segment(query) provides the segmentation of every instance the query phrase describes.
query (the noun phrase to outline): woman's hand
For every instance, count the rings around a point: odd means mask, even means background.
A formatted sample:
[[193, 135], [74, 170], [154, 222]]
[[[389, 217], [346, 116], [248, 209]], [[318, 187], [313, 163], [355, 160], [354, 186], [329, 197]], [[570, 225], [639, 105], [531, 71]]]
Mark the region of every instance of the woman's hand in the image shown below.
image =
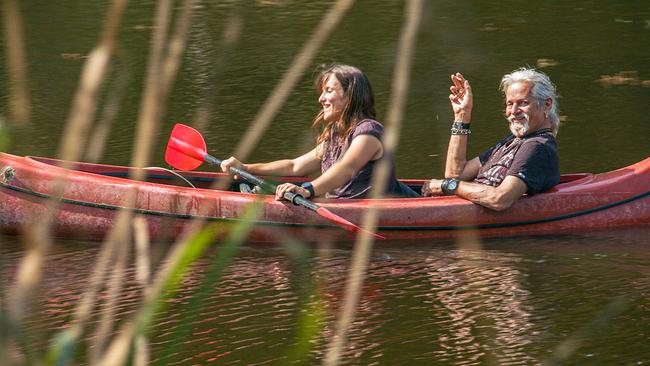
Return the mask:
[[[243, 163], [242, 163], [234, 157], [231, 157], [227, 159], [222, 161], [220, 165], [223, 172], [226, 173], [230, 174], [230, 168], [234, 168], [242, 170], [245, 170], [244, 165]], [[238, 179], [238, 175], [234, 175], [234, 179]]]
[[449, 96], [454, 114], [455, 120], [453, 121], [469, 123], [471, 120], [471, 115], [473, 107], [473, 96], [470, 84], [459, 72], [451, 76], [451, 80], [453, 84], [450, 88], [451, 93]]
[[275, 199], [279, 201], [284, 200], [284, 195], [286, 192], [290, 192], [301, 195], [305, 198], [310, 198], [311, 195], [308, 189], [296, 185], [291, 183], [285, 183], [277, 186]]

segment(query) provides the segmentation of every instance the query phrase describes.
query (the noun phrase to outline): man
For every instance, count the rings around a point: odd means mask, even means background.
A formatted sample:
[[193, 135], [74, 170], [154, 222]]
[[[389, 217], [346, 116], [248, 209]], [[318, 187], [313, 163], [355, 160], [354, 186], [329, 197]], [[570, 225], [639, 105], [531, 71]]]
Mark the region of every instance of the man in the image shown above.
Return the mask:
[[530, 195], [547, 190], [557, 184], [560, 178], [556, 140], [559, 125], [557, 95], [555, 87], [546, 74], [533, 69], [521, 68], [503, 77], [500, 85], [505, 97], [505, 116], [509, 124], [511, 134], [479, 156], [467, 161], [466, 157], [467, 143], [469, 138], [473, 98], [470, 84], [459, 72], [451, 76], [452, 83], [450, 99], [455, 118], [452, 126], [445, 171], [445, 180], [432, 179], [422, 187], [422, 196], [456, 195], [488, 208], [499, 211], [509, 207], [525, 194]]

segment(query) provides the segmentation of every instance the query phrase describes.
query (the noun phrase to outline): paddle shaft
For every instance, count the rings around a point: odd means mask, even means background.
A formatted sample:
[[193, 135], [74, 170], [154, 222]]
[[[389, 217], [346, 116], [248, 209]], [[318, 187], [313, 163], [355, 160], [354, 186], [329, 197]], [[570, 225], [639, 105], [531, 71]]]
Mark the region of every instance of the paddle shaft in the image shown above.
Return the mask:
[[[241, 177], [248, 182], [261, 187], [265, 190], [273, 192], [275, 190], [276, 186], [244, 170], [230, 166], [229, 171], [230, 173]], [[320, 206], [308, 200], [301, 195], [290, 192], [286, 192], [283, 197], [294, 204], [303, 206], [313, 211], [317, 212]], [[218, 165], [221, 165], [221, 160], [206, 153], [203, 160], [211, 164]]]
[[[170, 137], [167, 148], [165, 158], [168, 163], [176, 168], [186, 170], [192, 170], [204, 162], [220, 166], [222, 161], [212, 156], [207, 153], [204, 139], [199, 132], [188, 126], [177, 124], [174, 128]], [[353, 232], [365, 232], [373, 236], [382, 239], [386, 239], [382, 235], [368, 231], [335, 214], [324, 207], [322, 207], [306, 199], [301, 195], [290, 192], [286, 192], [282, 197], [296, 205], [300, 205], [313, 211], [322, 217], [334, 223], [340, 227]], [[276, 190], [276, 185], [268, 182], [252, 174], [241, 169], [230, 167], [229, 172], [234, 175], [240, 176], [250, 183], [259, 186], [265, 191], [273, 194]]]
[[[215, 165], [220, 166], [222, 161], [206, 152], [204, 148], [200, 147], [176, 137], [171, 136], [169, 141], [168, 148], [199, 160]], [[240, 176], [250, 183], [259, 186], [264, 190], [270, 192], [275, 192], [276, 186], [244, 170], [232, 167], [230, 167], [229, 172], [234, 175]], [[301, 205], [322, 215], [323, 208], [300, 195], [290, 192], [285, 192], [284, 198], [296, 205]]]

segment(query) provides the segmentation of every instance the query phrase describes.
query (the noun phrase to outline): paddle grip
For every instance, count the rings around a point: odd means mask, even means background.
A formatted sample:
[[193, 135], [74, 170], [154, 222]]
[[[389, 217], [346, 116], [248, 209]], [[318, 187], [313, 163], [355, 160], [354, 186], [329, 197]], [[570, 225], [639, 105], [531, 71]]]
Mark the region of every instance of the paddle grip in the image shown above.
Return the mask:
[[284, 197], [286, 199], [291, 202], [295, 205], [301, 205], [305, 207], [314, 211], [316, 211], [321, 207], [316, 204], [303, 197], [302, 195], [291, 192], [285, 192]]
[[[258, 177], [244, 170], [238, 168], [230, 167], [229, 172], [234, 175], [238, 176], [250, 183], [260, 187], [264, 190], [270, 193], [274, 193], [276, 188], [273, 184], [269, 183]], [[204, 161], [217, 166], [221, 164], [221, 160], [210, 155], [206, 154], [204, 157]]]
[[[267, 182], [260, 178], [246, 171], [232, 167], [229, 170], [231, 174], [239, 176], [250, 183], [261, 187], [270, 192], [275, 192], [276, 185]], [[290, 192], [286, 192], [283, 197], [295, 205], [301, 205], [311, 210], [316, 211], [321, 207], [305, 198], [301, 195]], [[222, 161], [206, 153], [204, 160], [211, 164], [220, 165]]]
[[[365, 230], [350, 222], [334, 214], [315, 203], [305, 198], [301, 195], [291, 192], [285, 192], [284, 198], [296, 205], [302, 206], [315, 212], [320, 216], [328, 220], [333, 222], [340, 227], [347, 230], [355, 232]], [[261, 187], [270, 193], [275, 191], [276, 185], [265, 181], [262, 179], [246, 171], [232, 167], [229, 170], [230, 173], [241, 177], [250, 183]], [[216, 165], [220, 165], [222, 161], [206, 153], [203, 159], [207, 162]], [[385, 239], [385, 237], [375, 233], [370, 232], [370, 234], [378, 238]]]

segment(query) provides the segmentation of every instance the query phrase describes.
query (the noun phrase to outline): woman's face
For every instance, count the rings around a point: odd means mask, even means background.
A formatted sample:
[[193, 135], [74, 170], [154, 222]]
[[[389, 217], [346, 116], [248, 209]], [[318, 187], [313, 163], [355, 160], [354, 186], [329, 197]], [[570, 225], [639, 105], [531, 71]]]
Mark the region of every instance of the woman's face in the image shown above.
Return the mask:
[[321, 94], [319, 98], [319, 102], [323, 107], [323, 119], [327, 122], [333, 122], [337, 121], [341, 118], [347, 102], [347, 98], [345, 97], [343, 89], [340, 83], [334, 74], [331, 74], [324, 83]]

